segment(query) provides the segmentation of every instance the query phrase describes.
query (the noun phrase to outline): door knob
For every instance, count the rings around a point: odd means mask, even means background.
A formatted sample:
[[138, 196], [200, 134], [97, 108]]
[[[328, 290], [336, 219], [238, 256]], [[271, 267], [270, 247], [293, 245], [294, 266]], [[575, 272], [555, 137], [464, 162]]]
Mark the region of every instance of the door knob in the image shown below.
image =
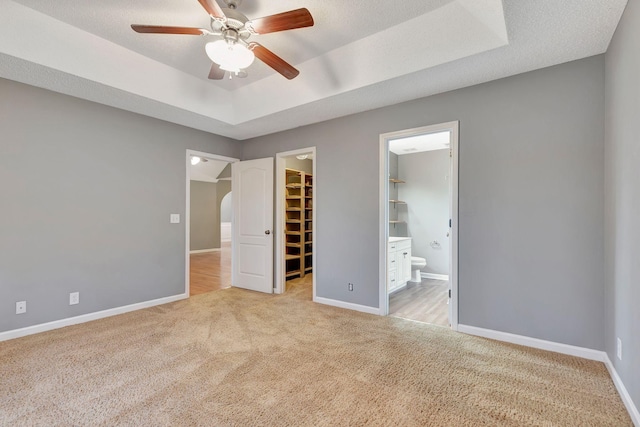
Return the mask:
[[267, 235], [269, 235], [271, 233], [270, 230], [266, 230], [265, 233]]

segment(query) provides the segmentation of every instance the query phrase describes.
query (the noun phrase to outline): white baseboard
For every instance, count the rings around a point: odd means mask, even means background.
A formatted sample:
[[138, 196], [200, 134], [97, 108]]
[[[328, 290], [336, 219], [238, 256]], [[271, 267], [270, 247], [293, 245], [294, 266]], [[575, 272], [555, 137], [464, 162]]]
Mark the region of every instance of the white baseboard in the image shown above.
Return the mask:
[[366, 313], [371, 314], [380, 315], [380, 309], [376, 307], [373, 307], [356, 304], [327, 298], [319, 297], [314, 297], [313, 301], [317, 303], [343, 308]]
[[183, 294], [142, 302], [86, 314], [69, 318], [54, 321], [8, 331], [0, 333], [0, 342], [25, 336], [48, 331], [68, 326], [87, 322], [125, 313], [168, 303], [188, 298], [188, 294], [184, 293]]
[[640, 427], [640, 413], [631, 398], [628, 392], [611, 361], [606, 353], [605, 355], [606, 360], [604, 362], [606, 366], [622, 400], [626, 408], [629, 413], [633, 423], [636, 427]]
[[569, 355], [602, 362], [604, 363], [633, 422], [636, 427], [640, 427], [640, 414], [622, 381], [615, 369], [606, 352], [533, 338], [524, 336], [459, 324], [458, 331], [464, 333], [496, 340]]
[[605, 362], [606, 352], [554, 342], [514, 334], [460, 324], [458, 324], [458, 331], [466, 334], [478, 336], [496, 340], [525, 346], [579, 357], [591, 360]]
[[408, 284], [411, 283], [420, 283], [418, 282], [406, 281], [408, 282], [404, 282], [403, 284], [389, 292], [388, 291], [388, 295], [391, 295], [401, 290], [406, 289]]
[[440, 274], [428, 273], [421, 272], [421, 277], [427, 279], [442, 280], [447, 281], [449, 280], [449, 276]]
[[221, 251], [221, 248], [210, 248], [210, 249], [192, 250], [190, 250], [189, 254], [195, 254], [211, 252]]

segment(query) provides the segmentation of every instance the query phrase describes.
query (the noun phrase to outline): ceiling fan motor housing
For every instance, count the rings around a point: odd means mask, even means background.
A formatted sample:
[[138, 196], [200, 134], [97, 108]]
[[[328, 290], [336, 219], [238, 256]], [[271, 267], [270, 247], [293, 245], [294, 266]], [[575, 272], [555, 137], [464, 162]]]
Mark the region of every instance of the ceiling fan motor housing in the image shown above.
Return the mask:
[[248, 20], [246, 16], [239, 12], [234, 9], [223, 9], [225, 15], [227, 19], [225, 25], [230, 28], [233, 28], [237, 30], [242, 29], [245, 25]]

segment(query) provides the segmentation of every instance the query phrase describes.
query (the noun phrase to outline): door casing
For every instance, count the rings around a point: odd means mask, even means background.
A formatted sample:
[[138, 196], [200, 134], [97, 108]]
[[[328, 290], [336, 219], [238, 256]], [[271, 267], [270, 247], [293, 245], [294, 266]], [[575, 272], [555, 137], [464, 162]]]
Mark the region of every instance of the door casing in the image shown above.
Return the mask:
[[452, 330], [458, 331], [458, 193], [459, 141], [459, 121], [453, 121], [444, 123], [416, 128], [381, 134], [379, 147], [380, 153], [379, 178], [380, 221], [379, 234], [379, 315], [388, 315], [389, 309], [387, 290], [387, 245], [389, 230], [389, 141], [424, 134], [451, 131], [450, 145], [451, 153], [451, 185], [450, 206], [451, 222], [449, 275], [451, 295], [450, 304], [450, 322]]
[[284, 203], [285, 193], [285, 181], [286, 157], [304, 154], [311, 154], [312, 158], [313, 188], [312, 197], [312, 234], [313, 238], [312, 245], [312, 289], [313, 301], [316, 301], [316, 256], [317, 252], [316, 225], [317, 220], [316, 211], [317, 190], [318, 184], [316, 177], [316, 146], [306, 148], [283, 152], [276, 154], [275, 174], [276, 175], [275, 184], [275, 230], [276, 234], [275, 245], [275, 273], [274, 292], [280, 294], [286, 291], [284, 248], [285, 216], [285, 207]]
[[238, 162], [239, 159], [194, 150], [187, 149], [186, 152], [186, 182], [185, 215], [184, 219], [185, 227], [185, 293], [188, 298], [190, 295], [190, 208], [191, 196], [190, 191], [191, 187], [190, 183], [191, 169], [191, 156], [196, 156], [204, 158], [225, 161], [231, 163]]

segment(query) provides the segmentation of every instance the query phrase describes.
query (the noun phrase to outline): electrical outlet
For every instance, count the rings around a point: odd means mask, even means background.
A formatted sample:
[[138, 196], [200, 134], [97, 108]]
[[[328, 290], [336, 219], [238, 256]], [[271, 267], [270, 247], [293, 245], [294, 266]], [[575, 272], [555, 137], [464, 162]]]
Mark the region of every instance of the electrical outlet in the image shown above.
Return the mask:
[[620, 360], [622, 360], [622, 342], [620, 338], [617, 338], [617, 358]]
[[79, 304], [79, 292], [73, 292], [69, 294], [69, 305], [74, 305]]
[[26, 301], [18, 301], [20, 302], [16, 302], [16, 314], [21, 314], [26, 313]]
[[354, 286], [353, 283], [348, 283], [348, 289], [349, 291], [353, 291], [354, 290]]

